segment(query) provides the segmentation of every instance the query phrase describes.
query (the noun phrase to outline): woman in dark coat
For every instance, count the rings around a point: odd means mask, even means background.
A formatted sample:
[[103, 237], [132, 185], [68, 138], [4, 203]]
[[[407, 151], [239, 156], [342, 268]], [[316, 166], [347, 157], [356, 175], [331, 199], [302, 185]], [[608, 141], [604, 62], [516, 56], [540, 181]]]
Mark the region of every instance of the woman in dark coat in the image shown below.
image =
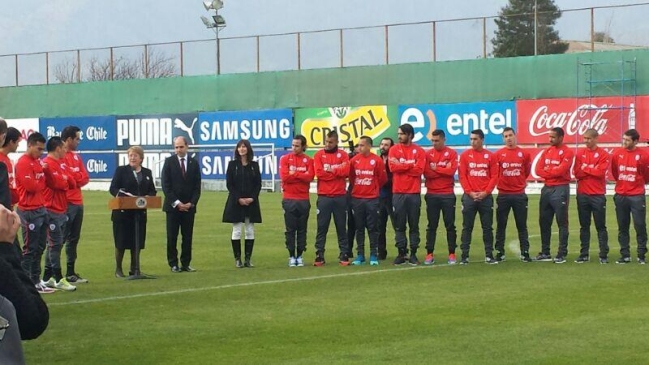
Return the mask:
[[[259, 165], [253, 158], [253, 150], [248, 140], [241, 140], [237, 143], [234, 153], [234, 160], [229, 162], [227, 170], [227, 188], [229, 192], [223, 215], [223, 222], [232, 223], [233, 227], [231, 241], [236, 267], [254, 267], [250, 261], [254, 245], [254, 223], [262, 223], [259, 201], [259, 195], [261, 188], [261, 177]], [[245, 263], [241, 262], [241, 242], [242, 230], [245, 226]]]
[[[138, 219], [139, 250], [144, 249], [145, 245], [147, 216], [146, 209], [140, 210], [112, 210], [112, 216], [116, 266], [115, 277], [124, 277], [122, 265], [125, 249], [131, 250], [131, 256], [130, 275], [137, 274], [138, 269], [135, 258], [140, 252], [134, 253], [135, 245], [136, 217]], [[115, 172], [110, 187], [110, 194], [114, 196], [156, 196], [156, 191], [151, 170], [143, 167], [144, 150], [138, 146], [132, 146], [128, 151], [129, 165], [119, 166]]]

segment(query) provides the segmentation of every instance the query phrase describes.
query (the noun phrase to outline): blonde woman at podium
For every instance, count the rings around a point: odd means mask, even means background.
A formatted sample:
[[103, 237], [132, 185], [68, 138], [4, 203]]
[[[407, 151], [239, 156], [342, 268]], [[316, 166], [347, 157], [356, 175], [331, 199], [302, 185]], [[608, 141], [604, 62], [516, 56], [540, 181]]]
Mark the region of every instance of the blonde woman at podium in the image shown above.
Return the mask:
[[[139, 275], [139, 268], [137, 263], [140, 250], [145, 248], [146, 228], [147, 217], [145, 209], [125, 209], [121, 210], [113, 210], [111, 218], [113, 225], [113, 230], [115, 249], [115, 259], [116, 263], [115, 276], [119, 278], [123, 277], [122, 264], [125, 250], [131, 250], [131, 262], [129, 275]], [[139, 146], [132, 146], [127, 151], [129, 164], [117, 168], [114, 174], [109, 191], [114, 196], [155, 196], [156, 192], [151, 170], [141, 166], [145, 151]], [[135, 253], [136, 243], [139, 248]]]

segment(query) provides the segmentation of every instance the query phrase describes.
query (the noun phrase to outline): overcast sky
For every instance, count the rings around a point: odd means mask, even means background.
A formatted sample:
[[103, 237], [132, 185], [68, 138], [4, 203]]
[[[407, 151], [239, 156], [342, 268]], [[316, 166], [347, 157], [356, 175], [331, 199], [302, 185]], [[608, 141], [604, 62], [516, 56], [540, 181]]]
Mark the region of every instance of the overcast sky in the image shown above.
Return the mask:
[[[199, 19], [201, 15], [209, 15], [204, 9], [200, 0], [160, 0], [154, 1], [132, 0], [54, 0], [44, 1], [22, 0], [0, 0], [0, 28], [2, 35], [0, 42], [0, 55], [178, 41], [184, 40], [213, 39], [214, 35]], [[414, 22], [496, 15], [501, 7], [507, 4], [508, 0], [330, 0], [324, 1], [296, 0], [225, 0], [225, 6], [220, 12], [227, 21], [227, 27], [221, 33], [221, 37], [234, 37], [315, 30]], [[646, 17], [649, 10], [648, 6], [596, 11], [596, 30], [608, 30], [617, 43], [649, 45], [649, 27]], [[459, 23], [447, 23], [438, 27], [438, 60], [480, 57], [482, 53], [481, 40], [482, 26], [479, 21]], [[402, 28], [390, 28], [390, 42], [391, 62], [426, 61], [430, 53], [430, 26], [414, 26]], [[248, 40], [222, 41], [223, 69], [244, 72], [255, 67], [254, 39]], [[336, 66], [340, 56], [331, 55], [320, 60], [318, 55], [323, 49], [338, 49], [338, 37], [337, 33], [325, 33], [312, 39], [303, 39], [303, 67], [309, 68], [309, 61], [316, 67]], [[376, 48], [382, 47], [382, 29], [345, 34], [346, 65], [382, 62], [383, 51], [363, 53], [357, 59], [352, 56], [354, 48], [376, 39]], [[295, 48], [295, 37], [279, 37], [265, 40], [261, 43], [263, 70], [294, 66], [296, 56], [275, 60], [270, 56], [283, 50]], [[590, 30], [589, 11], [575, 13], [565, 13], [557, 27], [563, 39], [587, 39]], [[188, 45], [185, 51], [203, 55], [185, 60], [190, 67], [201, 68], [201, 59], [211, 68], [214, 63], [214, 42], [207, 44]], [[618, 4], [643, 3], [638, 0], [556, 0], [557, 5], [562, 9]], [[421, 42], [421, 55], [409, 55], [399, 45], [415, 44]], [[490, 21], [487, 35], [492, 36], [495, 29]], [[11, 57], [0, 58], [0, 69]], [[417, 38], [421, 33], [425, 33], [422, 39]]]

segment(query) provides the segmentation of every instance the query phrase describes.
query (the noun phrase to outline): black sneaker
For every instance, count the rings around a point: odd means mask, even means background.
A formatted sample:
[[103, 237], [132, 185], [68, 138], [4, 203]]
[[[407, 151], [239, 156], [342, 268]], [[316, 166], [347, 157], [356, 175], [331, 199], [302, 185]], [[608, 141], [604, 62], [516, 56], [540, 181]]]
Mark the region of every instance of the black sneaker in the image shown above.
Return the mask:
[[501, 262], [505, 261], [505, 253], [499, 251], [495, 257], [495, 260], [499, 262]]
[[573, 262], [580, 264], [585, 263], [589, 261], [589, 256], [580, 256]]
[[631, 263], [631, 261], [630, 257], [620, 257], [617, 261], [616, 259], [616, 264], [626, 264]]
[[499, 263], [495, 258], [488, 256], [486, 257], [485, 258], [485, 263], [490, 264], [497, 264]]
[[317, 254], [313, 265], [316, 266], [324, 266], [326, 262], [324, 256], [321, 254]]
[[566, 261], [565, 257], [560, 256], [556, 256], [553, 261], [556, 264], [561, 264], [566, 262]]
[[467, 265], [469, 264], [469, 260], [468, 257], [466, 258], [462, 258], [460, 262], [460, 265]]
[[66, 278], [68, 282], [77, 284], [82, 283], [88, 283], [88, 280], [82, 277], [77, 273], [74, 273], [71, 275], [66, 276]]
[[552, 261], [552, 256], [548, 254], [540, 253], [535, 257], [535, 261], [549, 262]]
[[243, 261], [242, 263], [241, 259], [235, 259], [235, 267], [238, 268], [242, 268], [244, 267], [243, 265]]
[[646, 263], [646, 261], [644, 257], [640, 258], [639, 256], [638, 261], [638, 263], [642, 265], [645, 265]]
[[520, 258], [521, 262], [528, 263], [533, 261], [530, 257], [529, 255], [522, 255]]
[[409, 258], [408, 263], [413, 266], [421, 265], [415, 253], [411, 253], [410, 257]]
[[179, 267], [174, 265], [174, 266], [171, 267], [171, 272], [176, 273], [180, 273], [181, 271]]
[[602, 264], [608, 264], [609, 262], [608, 263], [608, 258], [604, 257], [602, 258], [601, 256], [599, 259], [599, 263]]
[[393, 265], [402, 265], [406, 263], [407, 261], [404, 255], [397, 255], [393, 262]]

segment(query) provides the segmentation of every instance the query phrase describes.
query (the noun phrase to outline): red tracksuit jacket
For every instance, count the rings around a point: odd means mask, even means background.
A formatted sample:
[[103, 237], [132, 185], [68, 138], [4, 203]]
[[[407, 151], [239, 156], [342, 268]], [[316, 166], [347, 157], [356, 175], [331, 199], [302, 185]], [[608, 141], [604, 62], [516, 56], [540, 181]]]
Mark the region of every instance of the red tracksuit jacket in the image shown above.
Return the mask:
[[498, 167], [498, 181], [497, 185], [499, 194], [523, 194], [527, 185], [527, 179], [531, 172], [532, 159], [529, 151], [519, 147], [511, 148], [504, 147], [496, 152], [495, 156]]
[[[559, 147], [551, 146], [542, 152], [535, 169], [535, 173], [540, 177], [544, 179], [546, 186], [554, 186], [565, 185], [569, 183], [571, 179], [570, 172], [570, 168], [573, 162], [574, 153], [570, 148], [565, 145]], [[543, 170], [546, 166], [550, 167], [548, 171]]]
[[67, 191], [71, 188], [76, 188], [76, 182], [71, 178], [70, 178], [65, 170], [65, 165], [63, 159], [57, 160], [47, 155], [43, 161], [46, 167], [44, 169], [46, 185], [45, 189], [43, 191], [43, 197], [45, 201], [45, 206], [48, 210], [58, 214], [66, 213], [68, 204], [67, 195]]
[[314, 167], [313, 160], [307, 155], [302, 153], [300, 154], [290, 153], [281, 157], [279, 170], [284, 199], [303, 200], [309, 200], [309, 190], [310, 184], [314, 177]]
[[[425, 151], [416, 144], [412, 143], [407, 146], [401, 144], [397, 144], [390, 148], [388, 156], [389, 158], [388, 163], [393, 176], [393, 194], [421, 194], [421, 177], [424, 171], [424, 167], [426, 163]], [[390, 160], [395, 157], [399, 163], [394, 163]]]
[[610, 156], [607, 151], [602, 148], [597, 147], [594, 151], [584, 147], [579, 149], [575, 156], [575, 161], [573, 167], [573, 174], [577, 180], [577, 194], [594, 195], [604, 195], [606, 192], [606, 173], [609, 167]]
[[616, 181], [615, 192], [621, 195], [629, 196], [645, 194], [645, 185], [649, 178], [649, 167], [649, 155], [641, 149], [636, 148], [632, 151], [622, 148], [618, 148], [611, 157], [612, 175]]
[[350, 183], [352, 186], [351, 197], [356, 198], [369, 199], [378, 198], [380, 193], [380, 189], [387, 181], [387, 174], [384, 163], [380, 157], [372, 153], [367, 156], [360, 154], [354, 156], [350, 161]]
[[25, 211], [35, 210], [44, 207], [44, 199], [42, 193], [45, 188], [45, 177], [40, 159], [35, 159], [25, 153], [17, 162], [15, 168], [15, 175], [16, 185], [19, 196], [18, 209]]
[[[426, 154], [426, 162], [424, 171], [424, 175], [426, 179], [425, 185], [427, 189], [427, 194], [454, 194], [454, 188], [455, 172], [457, 172], [458, 162], [458, 156], [456, 151], [446, 146], [438, 152], [435, 148], [431, 148]], [[437, 168], [435, 170], [431, 169], [433, 165]]]
[[[347, 153], [340, 149], [330, 152], [321, 149], [313, 156], [315, 173], [317, 180], [317, 194], [325, 196], [341, 196], [346, 195], [346, 180], [349, 175], [349, 157]], [[324, 171], [328, 168], [334, 169], [332, 171]]]
[[72, 188], [67, 191], [67, 198], [69, 203], [76, 205], [82, 205], [83, 203], [81, 188], [89, 182], [89, 176], [84, 163], [80, 155], [76, 152], [68, 151], [64, 158], [66, 167], [66, 171], [69, 177], [71, 177], [76, 183], [75, 188]]
[[468, 194], [474, 192], [485, 192], [490, 195], [495, 188], [498, 178], [498, 167], [495, 156], [489, 151], [483, 148], [479, 151], [472, 149], [467, 150], [461, 154], [459, 165], [459, 179], [465, 193]]

